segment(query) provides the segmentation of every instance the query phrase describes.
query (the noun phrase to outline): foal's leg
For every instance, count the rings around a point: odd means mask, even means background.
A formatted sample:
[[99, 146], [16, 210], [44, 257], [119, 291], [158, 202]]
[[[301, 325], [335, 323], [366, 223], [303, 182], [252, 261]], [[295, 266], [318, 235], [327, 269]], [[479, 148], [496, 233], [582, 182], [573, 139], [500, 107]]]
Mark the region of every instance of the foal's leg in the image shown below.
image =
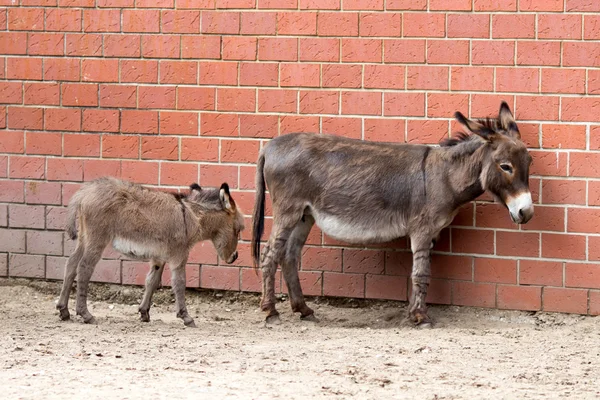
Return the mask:
[[424, 327], [431, 327], [431, 321], [427, 314], [426, 298], [427, 292], [431, 277], [431, 270], [430, 266], [431, 256], [431, 238], [424, 239], [411, 237], [411, 248], [413, 255], [413, 264], [411, 277], [412, 281], [412, 291], [409, 306], [408, 316], [417, 326]]
[[275, 276], [277, 267], [283, 260], [285, 254], [287, 241], [292, 231], [294, 226], [282, 228], [281, 224], [276, 223], [273, 227], [272, 233], [268, 243], [264, 251], [261, 262], [263, 292], [262, 290], [261, 310], [267, 312], [266, 322], [275, 324], [279, 322], [279, 314], [276, 309], [275, 305], [276, 301], [275, 296]]
[[185, 326], [192, 327], [196, 327], [194, 320], [189, 315], [186, 307], [185, 300], [186, 276], [186, 272], [185, 268], [187, 263], [187, 254], [186, 258], [177, 264], [171, 264], [171, 273], [172, 287], [175, 297], [177, 313], [176, 316], [182, 319]]
[[55, 308], [60, 311], [60, 320], [70, 320], [70, 314], [68, 308], [69, 297], [72, 286], [76, 276], [78, 266], [83, 256], [85, 248], [81, 239], [79, 239], [75, 250], [69, 258], [65, 267], [64, 279], [59, 300]]
[[292, 311], [301, 313], [301, 319], [306, 319], [315, 320], [314, 315], [314, 311], [306, 305], [298, 275], [298, 266], [301, 256], [302, 249], [306, 241], [311, 229], [315, 222], [313, 216], [307, 215], [298, 223], [292, 232], [288, 240], [285, 256], [281, 265], [284, 278], [286, 282], [289, 294]]
[[140, 317], [141, 321], [146, 322], [150, 322], [149, 311], [151, 304], [152, 297], [156, 289], [160, 286], [161, 280], [163, 273], [165, 262], [160, 262], [155, 260], [151, 260], [150, 265], [150, 269], [146, 277], [145, 284], [145, 289], [142, 301], [138, 309], [141, 315]]
[[85, 323], [96, 323], [95, 319], [92, 314], [88, 311], [87, 304], [87, 299], [89, 282], [96, 265], [101, 257], [106, 244], [92, 246], [88, 242], [77, 268], [77, 290], [76, 313], [83, 318]]

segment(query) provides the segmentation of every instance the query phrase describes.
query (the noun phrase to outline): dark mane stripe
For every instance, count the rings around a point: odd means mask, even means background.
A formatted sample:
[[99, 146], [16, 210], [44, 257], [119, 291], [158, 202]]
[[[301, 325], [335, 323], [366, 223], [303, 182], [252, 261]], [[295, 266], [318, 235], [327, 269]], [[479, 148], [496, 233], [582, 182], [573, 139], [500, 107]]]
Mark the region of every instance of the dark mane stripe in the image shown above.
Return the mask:
[[[462, 132], [458, 132], [453, 137], [445, 139], [440, 142], [440, 146], [444, 147], [448, 147], [455, 146], [461, 143], [466, 142], [470, 140], [472, 135]], [[477, 119], [476, 122], [482, 126], [481, 132], [485, 132], [487, 131], [491, 133], [499, 129], [499, 120], [492, 118], [486, 118], [484, 119]]]

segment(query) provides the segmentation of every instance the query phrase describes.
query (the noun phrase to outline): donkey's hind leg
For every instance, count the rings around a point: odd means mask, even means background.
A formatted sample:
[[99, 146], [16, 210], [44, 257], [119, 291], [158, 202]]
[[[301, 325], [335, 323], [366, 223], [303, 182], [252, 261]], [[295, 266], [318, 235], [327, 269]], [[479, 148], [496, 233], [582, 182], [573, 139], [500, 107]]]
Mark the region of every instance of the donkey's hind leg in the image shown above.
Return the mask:
[[277, 265], [282, 263], [285, 253], [288, 239], [294, 227], [292, 224], [290, 227], [282, 227], [282, 225], [276, 223], [273, 227], [272, 233], [268, 242], [264, 250], [261, 262], [262, 276], [262, 291], [261, 310], [267, 312], [266, 321], [269, 324], [275, 324], [279, 323], [279, 314], [276, 309], [275, 305], [276, 301], [275, 296], [275, 277]]
[[68, 308], [69, 297], [76, 275], [78, 266], [83, 256], [85, 248], [84, 249], [83, 240], [79, 238], [76, 249], [69, 258], [65, 267], [64, 279], [58, 303], [57, 302], [56, 308], [60, 313], [60, 320], [70, 320], [70, 314]]
[[281, 265], [284, 278], [286, 282], [289, 294], [292, 311], [301, 313], [301, 319], [316, 320], [314, 316], [314, 311], [306, 305], [298, 275], [298, 267], [301, 256], [302, 249], [307, 239], [311, 229], [315, 222], [313, 217], [309, 215], [305, 215], [297, 224], [289, 237], [283, 262]]
[[170, 262], [171, 272], [171, 277], [173, 292], [175, 297], [177, 313], [177, 317], [182, 319], [185, 326], [192, 327], [196, 327], [194, 320], [189, 316], [185, 301], [186, 277], [187, 254], [186, 258], [178, 263], [174, 263]]
[[150, 322], [149, 311], [153, 294], [160, 285], [162, 276], [164, 270], [165, 262], [160, 262], [155, 260], [151, 260], [150, 265], [150, 269], [146, 277], [145, 284], [145, 289], [142, 301], [138, 309], [139, 313], [141, 314], [140, 319], [144, 322]]
[[77, 268], [77, 291], [76, 314], [83, 318], [84, 323], [96, 323], [95, 319], [92, 314], [88, 311], [87, 304], [87, 299], [89, 283], [90, 280], [96, 265], [99, 261], [106, 246], [106, 243], [92, 246], [88, 242]]

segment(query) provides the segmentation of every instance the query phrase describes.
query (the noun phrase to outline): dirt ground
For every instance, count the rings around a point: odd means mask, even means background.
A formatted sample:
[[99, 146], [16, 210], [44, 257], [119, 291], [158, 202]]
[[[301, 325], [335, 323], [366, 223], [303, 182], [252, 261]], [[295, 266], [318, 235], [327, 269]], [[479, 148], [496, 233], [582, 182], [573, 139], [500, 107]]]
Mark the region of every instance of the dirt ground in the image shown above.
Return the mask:
[[600, 396], [600, 319], [573, 315], [515, 312], [447, 306], [431, 306], [430, 313], [437, 323], [432, 330], [415, 330], [403, 321], [405, 303], [320, 299], [310, 299], [320, 323], [306, 322], [291, 314], [288, 301], [283, 298], [278, 308], [282, 313], [282, 325], [265, 328], [256, 295], [190, 291], [186, 293], [190, 312], [199, 328], [186, 328], [175, 316], [171, 292], [164, 288], [156, 296], [149, 324], [138, 321], [137, 303], [141, 296], [140, 288], [92, 284], [91, 312], [98, 318], [98, 325], [85, 325], [79, 320], [61, 322], [54, 307], [59, 288], [59, 283], [18, 280], [0, 280], [0, 385], [2, 399], [172, 399], [176, 398], [231, 399], [296, 399], [319, 398], [395, 399], [552, 398], [595, 398]]

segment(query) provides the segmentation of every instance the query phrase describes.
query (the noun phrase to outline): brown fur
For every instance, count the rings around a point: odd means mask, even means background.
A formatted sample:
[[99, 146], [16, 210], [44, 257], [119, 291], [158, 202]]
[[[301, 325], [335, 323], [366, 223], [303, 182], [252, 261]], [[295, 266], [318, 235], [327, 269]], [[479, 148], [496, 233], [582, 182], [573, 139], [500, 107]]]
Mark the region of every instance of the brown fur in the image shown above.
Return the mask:
[[77, 275], [77, 312], [87, 323], [95, 321], [87, 308], [87, 291], [89, 280], [105, 248], [111, 243], [115, 249], [130, 258], [150, 261], [150, 270], [147, 276], [144, 297], [139, 309], [142, 321], [149, 321], [149, 309], [152, 296], [160, 284], [165, 263], [169, 263], [172, 274], [172, 283], [177, 305], [177, 316], [183, 319], [186, 325], [195, 326], [186, 309], [184, 295], [186, 281], [185, 268], [190, 250], [198, 241], [211, 240], [221, 258], [231, 264], [237, 257], [237, 243], [240, 232], [244, 229], [243, 217], [230, 195], [228, 186], [225, 182], [220, 189], [202, 189], [196, 184], [191, 185], [189, 194], [167, 193], [149, 189], [142, 186], [113, 178], [102, 178], [86, 184], [71, 199], [68, 210], [67, 232], [71, 238], [78, 240], [77, 246], [67, 263], [62, 291], [57, 307], [63, 320], [70, 318], [68, 307], [69, 294], [74, 280]]
[[[308, 134], [290, 134], [273, 139], [262, 149], [257, 163], [256, 184], [256, 200], [253, 218], [252, 253], [255, 265], [260, 261], [263, 274], [263, 290], [262, 309], [267, 312], [267, 321], [277, 321], [278, 314], [275, 308], [274, 279], [277, 264], [281, 265], [290, 296], [292, 309], [301, 313], [302, 317], [311, 317], [313, 312], [304, 301], [297, 270], [302, 248], [314, 223], [326, 234], [342, 241], [358, 243], [389, 241], [404, 236], [410, 236], [413, 255], [412, 292], [408, 315], [417, 324], [431, 325], [426, 310], [425, 299], [430, 279], [430, 248], [442, 229], [449, 225], [461, 206], [488, 190], [509, 208], [514, 222], [526, 223], [533, 214], [528, 182], [531, 157], [522, 141], [516, 124], [506, 103], [502, 103], [497, 120], [471, 121], [458, 112], [456, 118], [468, 132], [443, 142], [441, 147], [407, 144], [376, 143], [349, 139], [337, 136]], [[273, 229], [261, 260], [260, 253], [260, 240], [263, 230], [265, 191], [267, 185], [273, 202]]]

